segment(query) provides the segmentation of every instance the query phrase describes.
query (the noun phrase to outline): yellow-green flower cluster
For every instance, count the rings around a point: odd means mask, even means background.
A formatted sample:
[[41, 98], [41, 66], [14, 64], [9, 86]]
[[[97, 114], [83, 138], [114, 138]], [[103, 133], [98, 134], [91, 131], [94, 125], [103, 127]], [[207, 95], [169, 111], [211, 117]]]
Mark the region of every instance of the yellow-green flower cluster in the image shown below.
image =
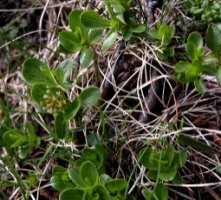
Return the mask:
[[64, 95], [59, 91], [53, 92], [49, 89], [48, 90], [47, 88], [46, 93], [43, 97], [43, 101], [42, 103], [43, 109], [47, 111], [47, 112], [52, 114], [53, 113], [62, 112], [64, 109], [67, 102], [67, 101]]

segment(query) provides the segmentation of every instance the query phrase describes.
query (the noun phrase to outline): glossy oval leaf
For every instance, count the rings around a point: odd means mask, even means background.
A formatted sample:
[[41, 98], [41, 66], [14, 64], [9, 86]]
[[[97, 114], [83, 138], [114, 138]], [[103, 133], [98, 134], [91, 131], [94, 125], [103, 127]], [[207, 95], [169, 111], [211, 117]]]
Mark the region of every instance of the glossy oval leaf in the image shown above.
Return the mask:
[[112, 179], [108, 181], [107, 180], [106, 186], [108, 190], [111, 194], [115, 194], [126, 190], [128, 184], [126, 180], [122, 179]]
[[221, 83], [221, 67], [218, 67], [217, 71], [216, 72], [216, 78], [219, 83]]
[[203, 39], [200, 33], [198, 32], [192, 32], [189, 36], [187, 40], [187, 44], [189, 43], [193, 43], [191, 44], [195, 45], [196, 49], [201, 49], [203, 46]]
[[85, 48], [81, 51], [80, 58], [80, 63], [83, 67], [87, 68], [92, 64], [94, 56], [94, 53], [92, 49], [90, 48]]
[[5, 147], [9, 148], [13, 148], [18, 147], [24, 145], [24, 144], [29, 142], [27, 137], [26, 137], [25, 133], [22, 132], [18, 130], [9, 130], [5, 132], [3, 136], [3, 142], [5, 146]]
[[87, 186], [83, 180], [82, 180], [80, 176], [80, 172], [79, 168], [73, 167], [75, 168], [72, 168], [68, 169], [68, 173], [69, 177], [73, 183], [77, 185], [78, 187], [82, 187], [82, 188]]
[[211, 49], [216, 56], [219, 57], [220, 52], [221, 38], [221, 32], [218, 27], [214, 24], [210, 24], [208, 27], [207, 31], [206, 32], [206, 42], [207, 46]]
[[177, 173], [177, 169], [175, 168], [170, 168], [166, 171], [160, 171], [159, 176], [160, 179], [166, 181], [170, 181], [174, 179]]
[[84, 198], [83, 199], [84, 193], [84, 191], [76, 188], [74, 189], [70, 189], [64, 190], [61, 194], [59, 199], [62, 200], [83, 200]]
[[84, 26], [88, 28], [95, 29], [104, 29], [109, 27], [110, 25], [110, 21], [100, 16], [97, 12], [93, 11], [84, 11], [81, 15], [81, 21]]
[[198, 74], [199, 72], [197, 68], [195, 66], [191, 65], [185, 72], [185, 77], [188, 82], [194, 82], [195, 79], [198, 78]]
[[113, 31], [114, 32], [110, 32], [105, 39], [102, 47], [102, 51], [106, 51], [116, 42], [117, 36], [117, 32]]
[[157, 200], [168, 200], [168, 188], [162, 183], [158, 183], [156, 186], [155, 190], [154, 191], [154, 196], [156, 199]]
[[67, 135], [68, 131], [68, 123], [64, 117], [63, 113], [59, 113], [55, 118], [55, 133], [58, 139], [62, 139]]
[[48, 85], [53, 85], [53, 83], [48, 75], [49, 74], [43, 73], [45, 72], [41, 70], [41, 66], [45, 66], [45, 64], [41, 61], [37, 59], [32, 58], [28, 58], [23, 64], [23, 68], [22, 73], [24, 77], [24, 78], [27, 82], [32, 84], [36, 83], [40, 83]]
[[97, 183], [98, 177], [98, 173], [96, 168], [94, 164], [89, 161], [85, 161], [87, 162], [84, 162], [80, 168], [80, 176], [82, 180], [83, 180], [86, 185], [91, 186], [95, 185]]
[[87, 88], [81, 92], [79, 97], [81, 101], [81, 104], [84, 109], [92, 106], [97, 104], [100, 98], [100, 92], [98, 88], [96, 87], [89, 87]]
[[148, 169], [153, 170], [157, 170], [159, 165], [159, 160], [160, 154], [159, 152], [155, 152], [152, 148], [144, 148], [146, 149], [141, 150], [140, 155], [140, 162]]
[[74, 66], [73, 67], [73, 63], [72, 60], [68, 59], [66, 60], [65, 60], [59, 64], [55, 70], [54, 69], [53, 73], [56, 79], [60, 84], [64, 84], [66, 82], [72, 71]]
[[88, 37], [90, 43], [93, 44], [97, 42], [102, 39], [103, 34], [103, 30], [91, 30]]
[[175, 70], [177, 73], [181, 73], [186, 71], [190, 66], [190, 63], [186, 61], [182, 61], [178, 62], [175, 66]]
[[46, 94], [47, 86], [43, 84], [35, 84], [32, 86], [31, 93], [31, 97], [34, 101], [40, 105], [41, 105], [43, 100], [43, 96]]
[[58, 37], [61, 44], [68, 52], [73, 53], [80, 51], [82, 47], [81, 46], [81, 40], [77, 37], [75, 33], [70, 31], [63, 31], [61, 32], [60, 32]]
[[147, 31], [146, 26], [142, 25], [141, 25], [134, 27], [130, 27], [129, 30], [134, 33], [141, 33], [145, 31], [146, 29]]
[[110, 196], [106, 188], [102, 185], [96, 185], [93, 189], [92, 193], [93, 199], [100, 200], [111, 200]]
[[67, 105], [64, 112], [64, 116], [66, 120], [69, 120], [75, 117], [79, 110], [80, 110], [81, 106], [81, 102], [79, 98], [76, 98], [75, 100]]
[[205, 82], [201, 79], [203, 78], [199, 78], [195, 80], [194, 83], [194, 84], [196, 88], [199, 93], [204, 94], [206, 91], [206, 87]]
[[75, 31], [77, 27], [81, 27], [83, 26], [80, 20], [81, 19], [80, 17], [83, 11], [81, 10], [75, 10], [71, 12], [68, 17], [68, 22], [72, 31], [74, 32]]
[[176, 166], [177, 169], [180, 169], [186, 164], [187, 160], [188, 156], [187, 158], [187, 153], [184, 151], [177, 151], [175, 154], [172, 166]]
[[196, 44], [191, 43], [187, 43], [185, 46], [186, 51], [191, 59], [192, 60], [198, 59], [197, 58], [197, 49], [195, 45]]

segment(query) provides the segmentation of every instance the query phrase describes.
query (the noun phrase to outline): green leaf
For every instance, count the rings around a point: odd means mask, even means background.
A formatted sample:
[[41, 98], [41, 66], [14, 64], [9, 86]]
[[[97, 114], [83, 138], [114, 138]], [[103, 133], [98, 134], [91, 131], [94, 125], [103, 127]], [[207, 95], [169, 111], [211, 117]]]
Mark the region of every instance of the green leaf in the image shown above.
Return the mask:
[[169, 24], [168, 29], [164, 35], [163, 42], [164, 45], [170, 45], [168, 44], [172, 41], [171, 40], [173, 37], [175, 33], [175, 26], [174, 25], [170, 25]]
[[168, 36], [169, 40], [171, 40], [175, 34], [176, 29], [174, 25], [172, 23], [170, 26], [169, 24], [169, 29]]
[[154, 29], [150, 29], [148, 32], [149, 35], [152, 39], [161, 40], [161, 36], [159, 34], [158, 36], [158, 31]]
[[221, 32], [218, 27], [214, 24], [210, 24], [208, 27], [207, 31], [206, 32], [206, 43], [207, 45], [218, 58], [220, 53], [221, 37]]
[[155, 190], [154, 191], [154, 196], [156, 200], [168, 200], [168, 191], [167, 187], [163, 184], [162, 183], [158, 183], [156, 186]]
[[133, 34], [129, 29], [123, 29], [122, 32], [123, 39], [126, 41], [129, 41], [131, 38]]
[[29, 140], [29, 143], [33, 145], [39, 145], [40, 143], [40, 139], [41, 138], [37, 137], [35, 129], [33, 125], [31, 124], [33, 123], [27, 122], [25, 124], [25, 131], [27, 136]]
[[96, 87], [89, 87], [87, 88], [81, 92], [79, 97], [81, 101], [81, 104], [83, 108], [87, 108], [97, 104], [100, 98], [100, 93], [98, 88]]
[[66, 168], [65, 168], [61, 166], [57, 165], [58, 166], [54, 166], [52, 170], [52, 174], [53, 176], [56, 175], [61, 175], [65, 173], [66, 172]]
[[168, 200], [168, 191], [167, 187], [163, 184], [162, 183], [158, 183], [155, 187], [155, 189], [153, 190], [148, 189], [150, 188], [144, 188], [142, 191], [142, 193], [146, 200]]
[[30, 144], [26, 144], [22, 146], [21, 145], [18, 151], [19, 158], [24, 159], [26, 158], [31, 151], [32, 149], [32, 145]]
[[147, 175], [147, 177], [151, 180], [157, 180], [158, 174], [157, 168], [158, 169], [157, 167], [155, 170], [148, 170]]
[[49, 78], [45, 72], [41, 70], [41, 66], [45, 66], [45, 64], [39, 60], [32, 58], [27, 58], [23, 64], [23, 68], [22, 72], [25, 80], [29, 83], [33, 84], [36, 83], [40, 83], [48, 85], [54, 85], [50, 78]]
[[140, 162], [148, 169], [152, 170], [156, 170], [158, 169], [159, 163], [160, 154], [159, 152], [155, 152], [152, 148], [144, 148], [146, 149], [141, 150], [140, 157]]
[[161, 38], [162, 39], [165, 34], [169, 31], [169, 29], [168, 25], [164, 23], [165, 24], [162, 24], [158, 30], [158, 34]]
[[166, 181], [170, 181], [174, 179], [177, 173], [177, 169], [175, 168], [170, 168], [166, 171], [160, 171], [159, 176], [160, 179]]
[[168, 146], [164, 151], [162, 156], [162, 160], [167, 160], [168, 162], [167, 166], [169, 167], [169, 165], [170, 167], [173, 160], [174, 156], [175, 153], [174, 148], [172, 145]]
[[92, 64], [94, 56], [94, 53], [92, 49], [90, 48], [85, 48], [81, 51], [80, 58], [80, 62], [83, 67], [87, 68]]
[[145, 187], [142, 191], [143, 197], [144, 195], [145, 200], [153, 200], [153, 191], [148, 188]]
[[180, 152], [176, 152], [173, 160], [172, 166], [174, 166], [178, 169], [182, 168], [185, 164], [187, 160], [187, 153], [184, 151], [178, 151]]
[[64, 112], [64, 116], [66, 120], [69, 120], [75, 117], [79, 110], [80, 110], [81, 106], [81, 102], [79, 98], [76, 98], [75, 100], [67, 105]]
[[221, 67], [218, 67], [217, 71], [216, 72], [216, 78], [219, 83], [221, 83]]
[[191, 44], [195, 45], [196, 49], [200, 49], [203, 48], [203, 39], [200, 33], [198, 32], [192, 32], [189, 36], [187, 40], [187, 43], [193, 43]]
[[83, 199], [84, 193], [84, 191], [80, 189], [74, 188], [76, 189], [67, 189], [63, 191], [62, 192], [59, 199], [62, 200], [83, 200], [84, 198]]
[[25, 144], [26, 143], [28, 143], [28, 139], [25, 134], [25, 133], [22, 132], [18, 130], [9, 130], [5, 132], [3, 136], [3, 140], [5, 147], [9, 148], [13, 148], [21, 146]]
[[32, 86], [31, 92], [31, 96], [34, 101], [40, 105], [41, 105], [41, 104], [43, 100], [43, 96], [46, 94], [47, 86], [43, 84], [37, 84], [39, 83], [35, 84]]
[[83, 180], [81, 179], [80, 174], [80, 169], [75, 167], [74, 168], [68, 169], [68, 173], [69, 177], [73, 183], [77, 185], [78, 187], [82, 187], [83, 188], [87, 186]]
[[206, 87], [204, 81], [200, 78], [199, 78], [195, 80], [194, 83], [194, 84], [196, 88], [199, 93], [204, 94], [206, 91]]
[[111, 194], [113, 195], [120, 192], [124, 192], [126, 189], [128, 184], [126, 180], [122, 179], [110, 179], [112, 180], [108, 180], [106, 184], [106, 186], [108, 190], [110, 193]]
[[199, 71], [195, 66], [191, 65], [185, 72], [185, 77], [186, 75], [185, 79], [186, 77], [186, 81], [190, 82], [194, 82], [196, 78], [197, 80]]
[[57, 190], [61, 192], [62, 191], [68, 188], [73, 188], [75, 186], [70, 180], [68, 176], [67, 170], [64, 167], [60, 166], [55, 166], [52, 171], [52, 175], [53, 175], [50, 181], [51, 186]]
[[109, 27], [110, 25], [110, 21], [100, 16], [97, 12], [93, 11], [84, 11], [81, 15], [81, 20], [82, 24], [88, 28], [95, 29], [104, 29]]
[[64, 31], [60, 32], [58, 37], [61, 44], [68, 52], [73, 53], [80, 51], [82, 47], [81, 44], [81, 40], [74, 32], [68, 31]]
[[60, 113], [56, 115], [55, 120], [55, 133], [57, 137], [57, 138], [62, 139], [67, 135], [68, 131], [68, 123], [64, 117], [63, 113]]
[[111, 179], [107, 174], [104, 174], [100, 175], [99, 179], [99, 183], [100, 183], [105, 186], [108, 180], [112, 180]]
[[146, 26], [144, 25], [140, 25], [135, 27], [130, 27], [129, 30], [130, 32], [137, 33], [141, 33], [145, 31], [146, 30]]
[[207, 144], [196, 139], [190, 137], [184, 134], [180, 134], [178, 137], [178, 141], [182, 144], [187, 146], [191, 146], [193, 148], [198, 150], [207, 152], [213, 154], [217, 152], [217, 150], [216, 149], [212, 147], [207, 145]]
[[58, 65], [58, 66], [53, 72], [54, 75], [59, 84], [63, 85], [66, 81], [68, 77], [69, 77], [71, 73], [73, 68], [73, 64], [71, 60], [70, 59], [66, 59], [68, 60], [65, 60]]
[[187, 43], [185, 46], [186, 51], [191, 59], [194, 60], [198, 58], [197, 55], [197, 50], [195, 44], [191, 43]]
[[[97, 185], [93, 188], [92, 195], [93, 199], [100, 200], [109, 200], [111, 199], [109, 194], [106, 188], [102, 185]], [[90, 200], [91, 200], [91, 198], [87, 199]]]
[[87, 160], [90, 161], [97, 167], [98, 164], [100, 164], [100, 160], [97, 153], [94, 149], [84, 149], [82, 153], [83, 157]]
[[88, 37], [90, 43], [93, 44], [97, 42], [102, 39], [103, 31], [104, 30], [91, 30]]
[[89, 161], [87, 161], [83, 163], [80, 168], [80, 176], [83, 181], [89, 186], [91, 186], [95, 185], [98, 179], [98, 173], [96, 168], [94, 164]]
[[201, 35], [199, 34], [201, 33], [196, 32], [192, 32], [189, 36], [187, 40], [187, 43], [185, 47], [188, 54], [192, 60], [198, 59], [200, 57], [204, 54], [203, 41], [203, 39]]
[[81, 15], [83, 11], [81, 10], [75, 10], [71, 12], [68, 17], [68, 22], [72, 31], [74, 32], [75, 31], [77, 27], [83, 28], [83, 26], [80, 20], [81, 19], [80, 16]]
[[113, 31], [111, 31], [107, 36], [104, 41], [102, 48], [102, 51], [107, 51], [115, 42], [117, 38], [117, 32]]
[[186, 71], [190, 66], [190, 63], [186, 61], [179, 61], [175, 66], [175, 70], [177, 73], [181, 73]]

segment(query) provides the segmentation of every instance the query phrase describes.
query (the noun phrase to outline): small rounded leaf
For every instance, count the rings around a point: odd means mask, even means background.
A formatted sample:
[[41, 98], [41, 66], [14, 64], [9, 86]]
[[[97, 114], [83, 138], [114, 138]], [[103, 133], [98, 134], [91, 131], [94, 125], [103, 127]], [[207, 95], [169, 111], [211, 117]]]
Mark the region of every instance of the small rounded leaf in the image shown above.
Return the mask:
[[58, 38], [59, 36], [59, 40], [61, 44], [68, 52], [72, 53], [77, 52], [81, 50], [81, 42], [79, 38], [78, 38], [74, 32], [68, 31], [62, 31], [61, 33], [60, 31]]
[[42, 84], [34, 84], [32, 87], [31, 92], [31, 96], [34, 101], [40, 105], [41, 105], [42, 101], [43, 101], [43, 97], [46, 93], [47, 88], [46, 85]]
[[180, 73], [184, 72], [190, 67], [190, 63], [186, 61], [181, 61], [177, 63], [175, 67], [175, 71], [178, 73]]
[[95, 185], [98, 179], [98, 174], [97, 170], [95, 166], [92, 162], [89, 161], [85, 161], [87, 162], [84, 162], [80, 168], [80, 176], [81, 178], [84, 182], [86, 184], [89, 186], [91, 186]]
[[75, 100], [68, 105], [66, 107], [64, 112], [64, 116], [66, 120], [69, 120], [75, 117], [79, 110], [80, 110], [81, 106], [81, 102], [79, 98], [76, 98]]
[[90, 48], [84, 48], [81, 52], [80, 58], [80, 62], [83, 67], [87, 68], [92, 64], [94, 56], [94, 53], [92, 49]]
[[117, 32], [113, 31], [114, 32], [110, 32], [105, 39], [102, 47], [102, 51], [107, 51], [115, 42], [117, 38]]
[[206, 42], [207, 46], [211, 49], [216, 56], [219, 56], [220, 52], [221, 38], [221, 32], [219, 28], [214, 24], [210, 24], [208, 27], [207, 31], [206, 32]]
[[195, 80], [194, 83], [194, 84], [196, 88], [199, 93], [204, 94], [206, 91], [206, 87], [204, 81], [200, 78], [199, 78]]
[[37, 59], [32, 58], [28, 58], [23, 64], [23, 68], [22, 72], [24, 77], [27, 82], [32, 84], [37, 83], [48, 84], [52, 84], [52, 82], [48, 76], [47, 78], [47, 74], [43, 73], [45, 72], [41, 70], [41, 66], [45, 66], [45, 64], [39, 60]]
[[68, 131], [68, 123], [64, 117], [63, 113], [60, 113], [56, 116], [55, 121], [55, 131], [57, 138], [62, 139], [67, 135]]
[[80, 19], [80, 15], [81, 15], [83, 11], [81, 10], [75, 10], [71, 12], [68, 17], [68, 22], [72, 31], [75, 31], [77, 26], [81, 27], [82, 25]]
[[85, 191], [75, 188], [77, 189], [68, 189], [63, 191], [60, 196], [60, 200], [83, 200], [84, 192]]
[[122, 179], [112, 179], [108, 181], [107, 180], [106, 186], [108, 190], [111, 194], [115, 194], [120, 192], [126, 190], [128, 184], [126, 180]]
[[110, 21], [100, 16], [97, 12], [93, 11], [84, 11], [81, 15], [81, 21], [84, 26], [88, 28], [95, 29], [104, 29], [109, 27], [110, 25]]
[[203, 47], [203, 39], [200, 33], [198, 32], [192, 32], [189, 36], [187, 40], [187, 43], [191, 43], [195, 45], [197, 49], [199, 49]]
[[98, 88], [96, 87], [89, 87], [87, 88], [81, 92], [79, 97], [80, 97], [82, 107], [85, 108], [91, 107], [92, 106], [98, 103], [98, 102], [100, 98], [100, 92]]

